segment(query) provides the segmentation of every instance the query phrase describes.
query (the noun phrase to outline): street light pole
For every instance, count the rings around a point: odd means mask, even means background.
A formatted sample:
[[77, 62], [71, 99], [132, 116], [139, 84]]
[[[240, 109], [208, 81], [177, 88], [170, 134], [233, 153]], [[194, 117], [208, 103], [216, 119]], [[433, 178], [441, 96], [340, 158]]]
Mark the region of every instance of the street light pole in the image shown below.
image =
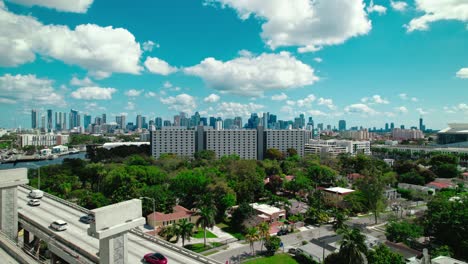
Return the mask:
[[155, 221], [154, 217], [155, 211], [155, 199], [150, 197], [140, 197], [140, 199], [147, 199], [152, 201], [153, 203], [153, 219], [152, 223], [153, 221], [152, 225], [153, 223], [153, 229], [155, 229]]

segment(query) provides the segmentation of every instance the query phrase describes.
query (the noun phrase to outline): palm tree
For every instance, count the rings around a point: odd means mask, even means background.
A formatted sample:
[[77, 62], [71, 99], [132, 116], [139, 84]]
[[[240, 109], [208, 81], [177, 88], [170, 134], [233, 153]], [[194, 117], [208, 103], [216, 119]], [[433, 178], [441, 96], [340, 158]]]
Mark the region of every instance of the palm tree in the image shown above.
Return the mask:
[[245, 239], [249, 242], [251, 250], [252, 250], [252, 255], [254, 255], [254, 242], [258, 240], [259, 238], [258, 230], [256, 227], [252, 227], [247, 229], [247, 232], [245, 236]]
[[347, 218], [346, 214], [338, 210], [336, 210], [335, 213], [335, 219], [333, 223], [333, 228], [336, 232], [336, 230], [345, 228], [345, 222], [347, 219]]
[[200, 207], [198, 212], [195, 214], [199, 216], [199, 218], [196, 222], [197, 229], [200, 226], [202, 226], [204, 230], [204, 245], [206, 248], [206, 230], [208, 227], [212, 229], [215, 224], [216, 208], [213, 204], [209, 205], [205, 205]]
[[176, 231], [177, 237], [182, 237], [182, 246], [184, 246], [185, 239], [187, 239], [189, 242], [191, 237], [193, 233], [194, 224], [190, 222], [186, 219], [183, 219], [176, 224], [176, 228], [177, 232]]
[[261, 250], [262, 252], [263, 248], [264, 241], [268, 240], [270, 235], [269, 231], [270, 227], [270, 225], [266, 222], [261, 222], [257, 227], [259, 232], [259, 236], [262, 240], [261, 246]]
[[169, 226], [165, 226], [158, 232], [159, 236], [163, 237], [166, 241], [170, 241], [176, 234], [177, 236], [177, 230], [176, 226], [172, 225], [167, 225]]
[[343, 236], [340, 244], [339, 256], [349, 264], [366, 264], [367, 262], [366, 255], [367, 251], [367, 247], [365, 243], [365, 236], [361, 234], [360, 230], [356, 228], [351, 229], [347, 227], [338, 229], [337, 233]]

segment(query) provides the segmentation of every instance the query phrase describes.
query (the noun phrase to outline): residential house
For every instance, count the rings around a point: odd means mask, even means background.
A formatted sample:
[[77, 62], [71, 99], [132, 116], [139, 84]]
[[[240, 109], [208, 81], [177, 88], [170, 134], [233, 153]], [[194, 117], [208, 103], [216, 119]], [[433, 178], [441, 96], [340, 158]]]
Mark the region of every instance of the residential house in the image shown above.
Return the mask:
[[147, 216], [147, 224], [155, 228], [155, 229], [161, 227], [170, 225], [175, 224], [182, 220], [182, 219], [186, 219], [190, 222], [194, 223], [198, 220], [199, 216], [195, 215], [195, 212], [187, 209], [179, 205], [173, 206], [173, 212], [168, 214], [160, 212], [156, 212], [152, 213]]
[[261, 219], [262, 220], [260, 221], [273, 223], [286, 218], [286, 213], [285, 209], [282, 209], [272, 206], [265, 204], [253, 203], [251, 204], [250, 204], [257, 214], [257, 218]]

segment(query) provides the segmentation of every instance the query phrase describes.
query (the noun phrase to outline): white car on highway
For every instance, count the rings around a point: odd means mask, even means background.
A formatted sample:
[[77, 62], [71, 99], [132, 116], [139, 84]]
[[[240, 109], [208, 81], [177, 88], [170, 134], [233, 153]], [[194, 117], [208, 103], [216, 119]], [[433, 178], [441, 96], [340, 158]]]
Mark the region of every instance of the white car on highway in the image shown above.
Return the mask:
[[58, 231], [62, 231], [66, 230], [68, 225], [67, 224], [65, 221], [61, 220], [55, 220], [55, 221], [51, 223], [50, 227], [55, 230]]
[[36, 199], [30, 199], [27, 204], [31, 206], [39, 206], [40, 204], [40, 200]]

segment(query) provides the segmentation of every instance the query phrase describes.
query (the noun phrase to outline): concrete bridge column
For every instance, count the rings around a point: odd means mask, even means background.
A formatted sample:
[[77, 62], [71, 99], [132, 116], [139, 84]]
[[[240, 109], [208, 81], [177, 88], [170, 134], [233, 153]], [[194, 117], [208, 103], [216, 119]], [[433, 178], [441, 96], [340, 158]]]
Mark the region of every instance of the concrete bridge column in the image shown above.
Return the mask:
[[23, 245], [29, 245], [30, 241], [30, 232], [28, 230], [24, 229], [23, 230]]
[[128, 249], [127, 232], [131, 229], [142, 225], [146, 222], [142, 215], [142, 211], [141, 200], [135, 199], [92, 210], [95, 218], [95, 222], [90, 224], [88, 231], [88, 234], [99, 239], [99, 252], [100, 264], [128, 264]]
[[12, 239], [17, 241], [18, 235], [18, 224], [17, 201], [17, 186], [28, 183], [27, 174], [27, 168], [17, 168], [19, 169], [0, 170], [0, 229]]

